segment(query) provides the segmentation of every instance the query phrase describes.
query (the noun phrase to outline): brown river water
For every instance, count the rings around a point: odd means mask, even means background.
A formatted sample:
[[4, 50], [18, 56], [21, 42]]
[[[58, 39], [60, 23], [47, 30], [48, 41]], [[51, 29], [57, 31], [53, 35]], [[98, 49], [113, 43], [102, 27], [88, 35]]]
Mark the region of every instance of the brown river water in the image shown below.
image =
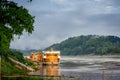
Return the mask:
[[56, 77], [53, 79], [58, 80], [120, 80], [120, 56], [115, 57], [107, 56], [61, 56], [61, 61], [59, 65], [51, 65], [47, 66], [39, 65], [39, 67], [37, 71], [28, 73], [30, 75], [45, 76], [49, 76]]

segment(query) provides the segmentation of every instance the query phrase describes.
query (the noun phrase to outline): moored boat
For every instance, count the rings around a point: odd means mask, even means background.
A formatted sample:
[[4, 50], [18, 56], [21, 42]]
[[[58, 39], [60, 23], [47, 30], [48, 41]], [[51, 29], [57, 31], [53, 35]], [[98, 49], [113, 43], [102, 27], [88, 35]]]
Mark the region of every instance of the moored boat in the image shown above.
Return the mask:
[[60, 62], [60, 51], [56, 51], [52, 49], [51, 50], [39, 52], [33, 53], [30, 55], [29, 60], [39, 63], [46, 64], [59, 64]]

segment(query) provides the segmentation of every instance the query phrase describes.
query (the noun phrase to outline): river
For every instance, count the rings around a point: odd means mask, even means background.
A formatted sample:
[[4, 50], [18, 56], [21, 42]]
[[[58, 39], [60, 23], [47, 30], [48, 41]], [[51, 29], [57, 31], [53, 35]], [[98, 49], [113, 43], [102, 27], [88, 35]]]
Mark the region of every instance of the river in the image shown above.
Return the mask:
[[65, 76], [59, 79], [62, 80], [60, 79], [64, 80], [120, 80], [120, 56], [115, 57], [107, 56], [61, 56], [61, 60], [60, 65], [53, 65], [45, 66], [39, 65], [39, 69], [37, 71], [28, 73], [29, 75], [33, 75], [48, 76], [62, 76], [60, 75]]

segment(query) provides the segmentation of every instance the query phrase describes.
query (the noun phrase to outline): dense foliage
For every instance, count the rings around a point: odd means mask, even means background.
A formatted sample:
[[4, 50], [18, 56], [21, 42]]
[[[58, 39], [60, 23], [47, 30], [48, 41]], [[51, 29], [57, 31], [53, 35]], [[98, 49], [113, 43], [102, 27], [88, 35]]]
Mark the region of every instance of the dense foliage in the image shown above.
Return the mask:
[[115, 36], [103, 36], [93, 35], [90, 35], [86, 36], [81, 36], [68, 38], [67, 40], [63, 41], [62, 42], [57, 44], [53, 44], [53, 45], [45, 49], [47, 50], [51, 48], [58, 50], [60, 50], [62, 55], [75, 55], [90, 54], [100, 55], [111, 54], [120, 54], [120, 38]]
[[[10, 62], [11, 61], [7, 58], [10, 57], [16, 60], [17, 61], [18, 61], [25, 64], [26, 62], [28, 66], [34, 66], [34, 64], [33, 63], [26, 60], [24, 58], [22, 53], [18, 51], [14, 50], [9, 50], [11, 40], [15, 39], [14, 38], [14, 35], [17, 35], [19, 38], [23, 33], [25, 31], [29, 33], [33, 33], [32, 32], [34, 28], [33, 25], [34, 21], [34, 17], [30, 15], [27, 9], [26, 9], [22, 6], [18, 6], [17, 3], [16, 3], [12, 0], [0, 0], [0, 66], [1, 64], [0, 71], [1, 71], [0, 74], [3, 75], [21, 74], [25, 74], [27, 72], [22, 70], [17, 67], [16, 66], [14, 63]], [[24, 79], [24, 80], [26, 79], [30, 79], [28, 78], [20, 78], [19, 79], [19, 80]], [[14, 78], [10, 80], [13, 80], [14, 79], [15, 80], [19, 78]], [[30, 2], [33, 0], [27, 0], [25, 1], [30, 1]], [[11, 78], [5, 78], [8, 80]], [[33, 80], [32, 78], [31, 80]], [[3, 77], [2, 78], [3, 80]]]
[[1, 63], [1, 71], [2, 75], [6, 75], [19, 74], [25, 74], [25, 71], [19, 70], [21, 69], [16, 68], [15, 64], [11, 63], [8, 59], [9, 56], [17, 60], [17, 61], [24, 62], [25, 62], [25, 61], [21, 53], [16, 51], [0, 51], [1, 55], [1, 60], [2, 58]]
[[3, 58], [2, 59], [1, 64], [2, 62], [1, 67], [1, 74], [3, 75], [7, 75], [20, 74], [24, 74], [26, 73], [18, 68], [15, 68], [17, 67], [13, 64], [10, 63], [12, 62], [8, 62], [10, 61]]
[[14, 50], [10, 50], [8, 51], [0, 51], [1, 55], [1, 60], [2, 58], [1, 63], [1, 71], [2, 75], [6, 75], [10, 74], [8, 75], [17, 74], [25, 74], [26, 71], [24, 71], [20, 69], [16, 68], [15, 64], [11, 63], [8, 58], [9, 57], [13, 58], [13, 59], [22, 63], [25, 64], [27, 63], [27, 66], [31, 66], [34, 67], [35, 66], [34, 63], [24, 59], [23, 54], [21, 52]]
[[16, 3], [11, 0], [0, 0], [0, 50], [8, 50], [10, 45], [11, 40], [13, 39], [14, 35], [18, 35], [18, 36], [22, 35], [23, 31], [25, 31], [29, 33], [32, 33], [33, 29], [34, 17], [30, 15], [27, 9], [26, 9], [22, 6], [18, 6], [17, 3]]

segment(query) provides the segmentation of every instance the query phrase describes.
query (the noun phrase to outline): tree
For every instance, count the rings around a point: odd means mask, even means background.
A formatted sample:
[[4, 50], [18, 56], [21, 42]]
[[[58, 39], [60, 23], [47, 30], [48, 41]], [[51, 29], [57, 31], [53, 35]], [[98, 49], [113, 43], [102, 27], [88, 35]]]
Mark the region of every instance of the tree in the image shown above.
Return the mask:
[[15, 39], [14, 38], [14, 34], [15, 35], [21, 36], [23, 33], [23, 31], [25, 31], [29, 33], [33, 33], [31, 32], [34, 31], [34, 27], [33, 25], [34, 21], [34, 17], [30, 15], [27, 9], [26, 9], [22, 6], [18, 6], [17, 3], [14, 2], [10, 0], [1, 0], [0, 3], [0, 50], [8, 50], [10, 45], [11, 40]]

